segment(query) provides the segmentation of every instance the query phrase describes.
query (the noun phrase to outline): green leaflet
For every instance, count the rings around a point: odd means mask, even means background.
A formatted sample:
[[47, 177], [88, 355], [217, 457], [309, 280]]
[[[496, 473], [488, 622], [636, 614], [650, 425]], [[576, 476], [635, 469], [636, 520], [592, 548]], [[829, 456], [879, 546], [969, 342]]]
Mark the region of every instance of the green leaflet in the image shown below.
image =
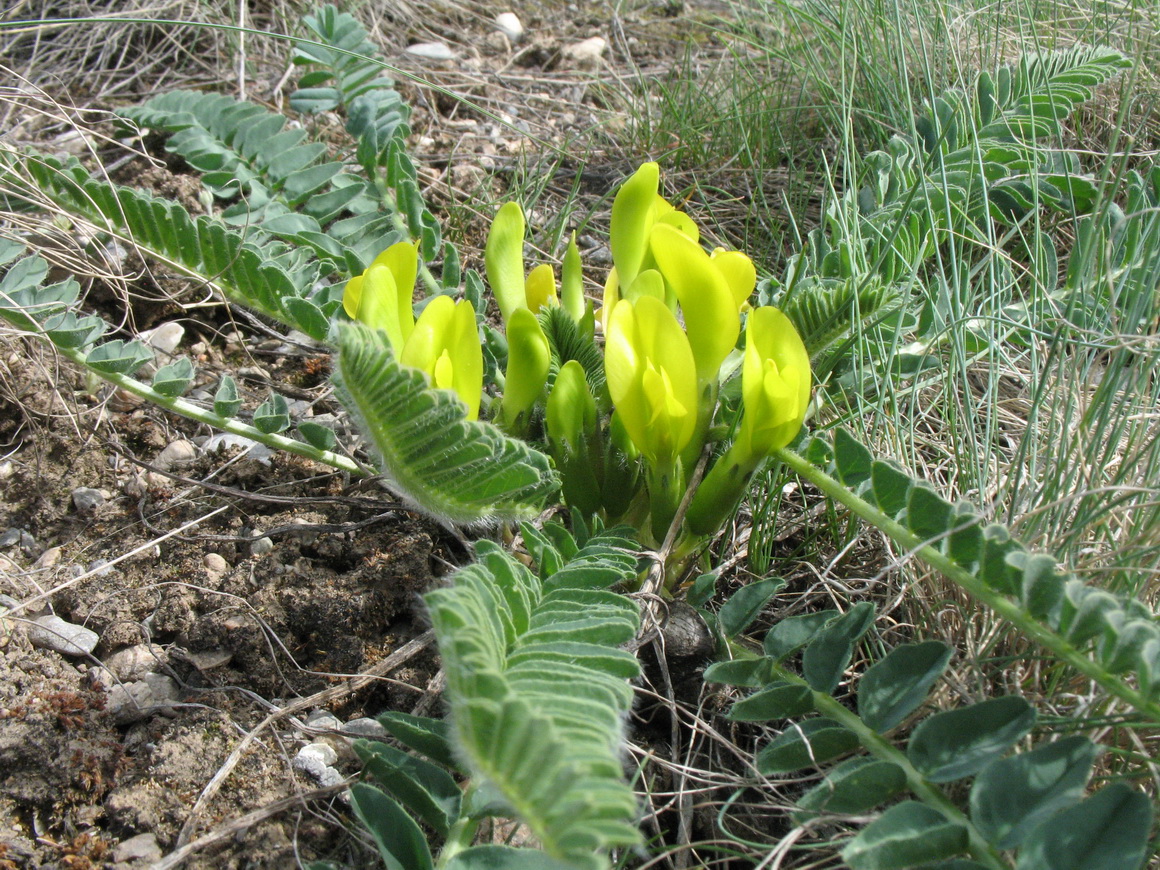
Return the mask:
[[402, 494], [422, 510], [451, 523], [482, 524], [534, 516], [559, 485], [547, 457], [521, 442], [507, 437], [491, 424], [466, 420], [464, 405], [451, 392], [430, 389], [423, 373], [395, 362], [385, 335], [357, 324], [339, 326], [334, 382], [345, 404], [366, 434], [381, 458], [382, 468]]
[[[450, 588], [435, 590], [426, 597], [448, 679], [448, 695], [454, 741], [472, 773], [494, 786], [534, 833], [549, 857], [583, 868], [608, 868], [607, 849], [637, 843], [635, 797], [622, 779], [619, 756], [624, 718], [633, 696], [624, 676], [637, 673], [635, 658], [617, 645], [636, 631], [639, 618], [635, 604], [627, 598], [600, 590], [553, 585], [551, 592], [536, 574], [491, 543], [477, 544], [480, 561], [455, 573]], [[635, 564], [611, 560], [609, 578], [622, 582], [635, 574]], [[615, 537], [591, 540], [578, 554], [605, 546], [617, 553]], [[559, 550], [541, 541], [541, 558], [553, 550], [552, 561], [561, 562]], [[577, 656], [569, 654], [582, 644], [600, 655]], [[565, 656], [549, 655], [557, 647]], [[547, 639], [557, 631], [559, 640]]]

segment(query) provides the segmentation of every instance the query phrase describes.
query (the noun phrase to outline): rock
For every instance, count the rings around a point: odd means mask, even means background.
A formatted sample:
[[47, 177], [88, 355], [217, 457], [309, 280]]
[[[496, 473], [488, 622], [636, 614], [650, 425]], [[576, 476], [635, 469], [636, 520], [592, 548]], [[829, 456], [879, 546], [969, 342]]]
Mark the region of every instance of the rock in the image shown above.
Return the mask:
[[171, 704], [180, 698], [180, 689], [172, 678], [150, 672], [143, 680], [113, 686], [107, 695], [106, 708], [113, 716], [117, 725], [126, 725], [146, 719], [155, 712], [165, 713], [172, 712]]
[[154, 461], [155, 466], [162, 471], [171, 471], [179, 467], [191, 464], [197, 457], [197, 449], [189, 440], [179, 439], [168, 444], [157, 456]]
[[226, 559], [219, 554], [215, 553], [207, 553], [203, 560], [204, 565], [206, 570], [211, 576], [218, 577], [225, 575], [230, 570], [230, 566]]
[[77, 512], [81, 514], [88, 514], [106, 502], [106, 495], [100, 490], [88, 487], [78, 487], [72, 491], [71, 496], [72, 502]]
[[266, 465], [270, 465], [270, 459], [273, 455], [273, 451], [265, 445], [242, 436], [231, 433], [218, 433], [206, 440], [203, 445], [205, 452], [212, 454], [224, 447], [241, 447], [249, 457], [257, 460]]
[[138, 473], [131, 473], [122, 486], [122, 489], [125, 495], [131, 498], [138, 499], [146, 494], [147, 488], [144, 476]]
[[341, 730], [357, 736], [349, 739], [365, 738], [370, 739], [381, 739], [387, 737], [387, 732], [383, 725], [375, 719], [367, 717], [350, 720], [343, 726]]
[[54, 567], [59, 561], [61, 554], [61, 547], [52, 547], [45, 550], [37, 559], [33, 565], [33, 570], [45, 570]]
[[259, 557], [269, 553], [274, 549], [274, 543], [269, 537], [259, 536], [249, 546], [250, 552], [252, 556]]
[[4, 549], [18, 546], [27, 557], [33, 558], [41, 553], [41, 548], [33, 536], [23, 529], [11, 527], [0, 534], [0, 549]]
[[596, 36], [564, 47], [561, 52], [562, 59], [575, 67], [590, 68], [597, 66], [607, 46], [607, 41], [602, 37]]
[[159, 353], [170, 357], [180, 344], [184, 336], [185, 330], [183, 326], [176, 322], [168, 322], [149, 330], [144, 331], [138, 334], [137, 338]]
[[161, 860], [163, 856], [162, 851], [154, 833], [143, 833], [123, 841], [114, 848], [111, 856], [113, 861], [118, 863], [138, 861], [147, 862], [151, 865]]
[[167, 662], [167, 655], [163, 648], [155, 644], [144, 643], [119, 650], [106, 658], [103, 664], [119, 681], [128, 682], [143, 680], [149, 674], [157, 673]]
[[445, 61], [454, 59], [456, 55], [446, 44], [439, 42], [426, 42], [410, 45], [405, 48], [405, 53], [411, 56], [430, 60]]
[[27, 629], [28, 639], [34, 646], [50, 649], [65, 655], [77, 656], [90, 654], [99, 642], [99, 636], [89, 629], [69, 623], [55, 615], [46, 615], [32, 620]]
[[496, 28], [514, 44], [520, 41], [525, 33], [524, 27], [517, 15], [512, 12], [505, 12], [497, 15], [494, 20]]
[[342, 721], [328, 711], [323, 709], [318, 709], [309, 714], [305, 721], [306, 725], [313, 729], [324, 730], [340, 730], [343, 726]]
[[[96, 559], [88, 566], [88, 572], [95, 576], [109, 576], [116, 570], [109, 564], [109, 560], [101, 559]], [[81, 566], [72, 566], [78, 568]], [[81, 573], [85, 573], [82, 569]]]
[[300, 750], [298, 754], [299, 758], [310, 756], [315, 757], [325, 765], [333, 765], [337, 760], [337, 754], [331, 746], [325, 743], [320, 742], [316, 742], [307, 745]]
[[293, 767], [307, 774], [323, 787], [340, 784], [343, 780], [343, 776], [324, 759], [329, 758], [333, 760], [337, 760], [337, 754], [331, 747], [324, 744], [311, 744], [301, 749], [292, 762]]
[[185, 659], [199, 671], [204, 672], [227, 664], [233, 658], [233, 653], [225, 649], [218, 649], [196, 652], [186, 652]]

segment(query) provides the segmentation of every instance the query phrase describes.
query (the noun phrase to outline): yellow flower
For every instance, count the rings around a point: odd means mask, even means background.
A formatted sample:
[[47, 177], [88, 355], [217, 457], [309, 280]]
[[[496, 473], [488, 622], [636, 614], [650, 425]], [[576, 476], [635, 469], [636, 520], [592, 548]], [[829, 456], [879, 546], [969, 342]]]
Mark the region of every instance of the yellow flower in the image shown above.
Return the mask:
[[526, 418], [543, 391], [549, 370], [551, 359], [549, 343], [535, 314], [527, 309], [515, 309], [507, 325], [508, 357], [502, 406], [503, 416], [506, 426], [510, 431], [519, 432], [526, 427]]
[[361, 275], [351, 278], [344, 287], [343, 308], [350, 317], [369, 326], [386, 332], [393, 350], [398, 353], [414, 328], [412, 296], [418, 269], [418, 247], [416, 243], [402, 241], [383, 251]]
[[605, 350], [605, 364], [609, 393], [627, 433], [640, 452], [655, 465], [669, 465], [694, 435], [697, 418], [697, 392], [696, 369], [689, 341], [673, 314], [663, 302], [651, 296], [643, 296], [634, 302], [621, 300], [610, 315]]
[[740, 331], [739, 307], [728, 282], [699, 244], [668, 224], [660, 223], [653, 227], [650, 237], [651, 249], [662, 274], [679, 301], [689, 340], [697, 365], [697, 375], [702, 383], [716, 382], [721, 364], [735, 345]]
[[757, 279], [755, 266], [750, 258], [740, 251], [728, 251], [722, 248], [716, 248], [710, 256], [712, 264], [722, 276], [729, 287], [738, 308], [744, 311], [748, 307], [747, 303], [755, 288]]
[[524, 272], [523, 247], [525, 235], [525, 222], [522, 209], [518, 203], [508, 202], [501, 207], [492, 222], [485, 247], [485, 269], [492, 292], [495, 297], [505, 324], [516, 309], [527, 307]]
[[790, 443], [801, 427], [810, 397], [811, 375], [809, 355], [801, 339], [789, 318], [777, 308], [765, 306], [753, 310], [749, 317], [742, 373], [742, 391], [744, 411], [737, 443], [744, 455], [763, 458]]
[[453, 301], [450, 296], [435, 296], [425, 307], [414, 327], [399, 356], [400, 363], [420, 369], [429, 376], [435, 388], [453, 390], [467, 407], [469, 420], [477, 419], [482, 395], [483, 367], [482, 347], [479, 340], [474, 309], [468, 300]]
[[557, 305], [558, 299], [554, 273], [551, 264], [540, 264], [530, 271], [525, 282], [525, 300], [528, 308], [533, 313], [538, 313], [540, 309], [546, 305]]
[[639, 285], [635, 282], [641, 273], [657, 268], [649, 242], [654, 227], [660, 224], [669, 226], [696, 243], [699, 238], [699, 229], [690, 217], [676, 209], [659, 194], [659, 166], [651, 161], [642, 165], [621, 187], [614, 199], [610, 224], [610, 244], [614, 264], [605, 283], [602, 316], [606, 330], [609, 317], [620, 298], [635, 300], [639, 287], [652, 288], [653, 284]]

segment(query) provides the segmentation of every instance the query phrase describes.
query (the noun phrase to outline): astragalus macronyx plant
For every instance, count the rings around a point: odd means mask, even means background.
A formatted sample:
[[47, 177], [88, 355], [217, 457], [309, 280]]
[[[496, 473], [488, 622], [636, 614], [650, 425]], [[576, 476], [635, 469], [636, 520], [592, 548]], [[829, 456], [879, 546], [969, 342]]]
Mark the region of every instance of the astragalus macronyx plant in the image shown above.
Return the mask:
[[[754, 473], [777, 450], [792, 442], [805, 418], [810, 392], [810, 362], [805, 346], [787, 317], [773, 307], [749, 308], [757, 273], [750, 259], [740, 251], [703, 250], [696, 223], [659, 195], [659, 165], [647, 162], [618, 191], [612, 207], [610, 238], [614, 265], [606, 280], [602, 307], [597, 317], [579, 294], [580, 282], [573, 245], [565, 258], [559, 298], [550, 266], [540, 265], [523, 275], [524, 216], [517, 203], [504, 204], [494, 220], [487, 244], [487, 274], [508, 331], [509, 357], [501, 421], [512, 434], [528, 435], [531, 418], [542, 418], [568, 503], [585, 514], [628, 523], [658, 543], [683, 529], [688, 539], [712, 535], [736, 507]], [[721, 383], [741, 369], [741, 420], [717, 419]], [[729, 447], [712, 463], [715, 432], [736, 431]], [[599, 346], [596, 323], [603, 329], [603, 365], [594, 371], [592, 349]], [[711, 461], [703, 485], [696, 487], [701, 456]], [[692, 484], [686, 527], [677, 511]], [[737, 349], [744, 315], [748, 320], [744, 350]], [[567, 334], [569, 341], [549, 341], [544, 333]]]
[[[597, 870], [633, 864], [641, 813], [625, 775], [622, 747], [640, 665], [627, 647], [641, 629], [639, 598], [620, 593], [639, 579], [639, 542], [672, 544], [671, 576], [742, 498], [750, 475], [772, 457], [941, 573], [1005, 624], [1023, 647], [1044, 651], [1083, 679], [1082, 702], [1048, 725], [1027, 700], [952, 681], [957, 708], [930, 715], [932, 692], [955, 651], [914, 626], [915, 644], [874, 636], [875, 606], [834, 597], [836, 609], [801, 613], [774, 623], [760, 645], [735, 643], [783, 583], [775, 577], [746, 584], [714, 613], [715, 574], [702, 575], [685, 596], [709, 618], [733, 656], [705, 671], [706, 680], [748, 689], [727, 714], [732, 723], [794, 721], [754, 753], [746, 792], [758, 793], [783, 774], [824, 774], [789, 816], [813, 863], [836, 847], [852, 870], [915, 867], [1072, 870], [1139, 867], [1147, 850], [1153, 811], [1143, 792], [1119, 781], [1085, 797], [1098, 747], [1084, 734], [1051, 741], [1052, 732], [1160, 723], [1160, 624], [1146, 605], [1075, 577], [966, 502], [951, 502], [839, 428], [789, 449], [807, 411], [812, 366], [825, 383], [849, 361], [846, 333], [906, 302], [943, 244], [1028, 215], [1038, 202], [1069, 214], [1083, 249], [1107, 253], [1069, 271], [1067, 295], [1117, 310], [1130, 294], [1140, 324], [1155, 324], [1155, 251], [1160, 250], [1160, 171], [1127, 179], [1125, 205], [1079, 217], [1103, 191], [1067, 169], [1054, 181], [1031, 168], [1061, 155], [1036, 144], [1127, 61], [1112, 51], [1040, 53], [937, 101], [916, 127], [932, 135], [897, 142], [874, 162], [867, 187], [850, 187], [784, 274], [756, 294], [780, 306], [750, 308], [756, 270], [742, 252], [704, 250], [695, 223], [659, 196], [659, 168], [646, 163], [615, 196], [611, 233], [614, 264], [599, 313], [585, 300], [578, 247], [568, 245], [558, 283], [549, 264], [524, 271], [524, 214], [510, 202], [496, 215], [484, 260], [503, 326], [491, 325], [479, 275], [465, 273], [426, 207], [406, 147], [408, 109], [373, 57], [375, 49], [354, 17], [327, 6], [304, 19], [313, 37], [297, 47], [295, 62], [310, 68], [289, 103], [298, 114], [338, 111], [357, 147], [338, 155], [280, 114], [224, 95], [174, 91], [121, 115], [171, 137], [165, 147], [197, 170], [223, 209], [194, 218], [178, 203], [108, 182], [101, 172], [0, 145], [0, 204], [9, 215], [76, 222], [102, 244], [112, 239], [274, 322], [334, 348], [336, 394], [361, 425], [376, 465], [417, 508], [458, 526], [493, 526], [538, 516], [562, 486], [573, 525], [522, 523], [519, 558], [490, 541], [476, 542], [475, 560], [425, 597], [447, 676], [448, 722], [388, 712], [380, 721], [408, 753], [380, 740], [357, 743], [366, 781], [351, 788], [352, 802], [390, 868], [454, 870]], [[363, 475], [377, 470], [339, 451], [335, 432], [293, 417], [276, 393], [250, 412], [230, 375], [197, 392], [194, 363], [182, 357], [137, 380], [150, 349], [86, 311], [76, 279], [52, 284], [35, 235], [0, 240], [0, 317], [107, 381], [193, 419]], [[522, 818], [542, 852], [475, 843], [491, 816]], [[781, 860], [781, 847], [732, 839], [721, 859]], [[849, 822], [909, 794], [847, 840]], [[715, 823], [729, 838], [728, 801]], [[1150, 772], [1147, 757], [1120, 769]], [[412, 305], [417, 280], [428, 298]]]
[[[485, 253], [486, 274], [498, 307], [508, 351], [501, 392], [485, 413], [511, 436], [547, 445], [561, 476], [564, 499], [588, 521], [625, 522], [656, 543], [684, 531], [683, 545], [713, 534], [737, 506], [756, 470], [798, 435], [810, 396], [810, 361], [805, 346], [788, 318], [774, 307], [748, 305], [756, 284], [756, 268], [743, 252], [702, 249], [697, 224], [659, 195], [659, 165], [647, 162], [624, 183], [614, 199], [610, 231], [614, 265], [607, 278], [599, 317], [583, 296], [578, 253], [573, 242], [564, 261], [560, 293], [551, 265], [539, 264], [524, 274], [525, 219], [518, 203], [503, 204], [492, 222]], [[434, 387], [453, 391], [474, 421], [480, 414], [484, 370], [482, 346], [471, 302], [436, 295], [414, 320], [409, 297], [417, 271], [418, 246], [404, 240], [391, 247], [345, 286], [343, 305], [348, 316], [385, 333], [391, 350], [401, 363], [424, 371]], [[739, 372], [742, 383], [740, 420], [717, 419], [721, 381]], [[677, 511], [690, 488], [686, 525]], [[702, 455], [709, 462], [703, 482], [697, 487]], [[735, 433], [723, 451], [714, 442]], [[736, 347], [746, 318], [744, 349]]]

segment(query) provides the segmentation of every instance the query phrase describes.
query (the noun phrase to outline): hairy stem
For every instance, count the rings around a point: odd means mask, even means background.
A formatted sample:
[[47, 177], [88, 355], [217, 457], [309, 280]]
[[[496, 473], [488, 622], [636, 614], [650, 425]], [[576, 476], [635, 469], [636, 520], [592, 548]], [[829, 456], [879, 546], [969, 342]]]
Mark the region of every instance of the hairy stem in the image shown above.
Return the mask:
[[848, 489], [837, 480], [792, 450], [783, 447], [776, 455], [784, 463], [827, 495], [848, 508], [857, 516], [876, 527], [905, 547], [1016, 628], [1025, 636], [1050, 650], [1055, 656], [1092, 680], [1112, 695], [1126, 702], [1153, 721], [1160, 722], [1160, 704], [1151, 700], [1084, 654], [1058, 634], [1037, 620], [1017, 604], [986, 584], [979, 578], [874, 506]]
[[181, 398], [168, 397], [154, 390], [149, 386], [131, 377], [98, 371], [86, 365], [84, 354], [78, 350], [57, 347], [58, 352], [78, 365], [117, 387], [151, 402], [174, 413], [229, 433], [238, 435], [273, 448], [311, 459], [360, 477], [370, 476], [373, 472], [349, 458], [332, 451], [320, 450], [309, 444], [277, 434], [267, 433], [233, 418], [224, 417]]

